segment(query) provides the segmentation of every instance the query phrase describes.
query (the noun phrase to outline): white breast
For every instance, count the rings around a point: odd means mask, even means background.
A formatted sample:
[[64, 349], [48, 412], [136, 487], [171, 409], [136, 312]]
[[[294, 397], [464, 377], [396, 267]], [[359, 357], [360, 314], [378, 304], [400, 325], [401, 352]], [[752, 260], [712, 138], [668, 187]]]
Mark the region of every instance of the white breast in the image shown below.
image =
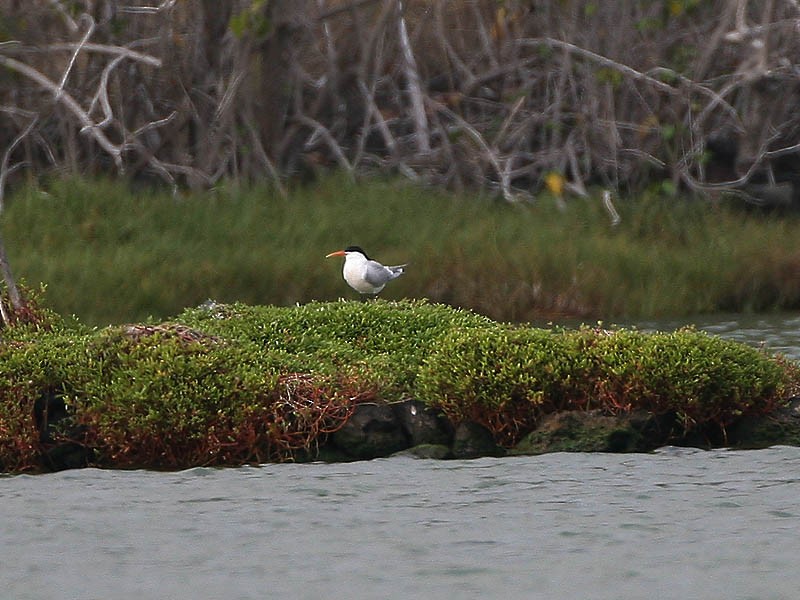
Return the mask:
[[[346, 282], [355, 290], [363, 294], [376, 294], [382, 290], [385, 286], [386, 281], [377, 285], [373, 284], [368, 281], [368, 269], [370, 268], [369, 262], [362, 257], [354, 256], [348, 256], [345, 261], [343, 268], [343, 276]], [[374, 274], [369, 279], [375, 280]]]

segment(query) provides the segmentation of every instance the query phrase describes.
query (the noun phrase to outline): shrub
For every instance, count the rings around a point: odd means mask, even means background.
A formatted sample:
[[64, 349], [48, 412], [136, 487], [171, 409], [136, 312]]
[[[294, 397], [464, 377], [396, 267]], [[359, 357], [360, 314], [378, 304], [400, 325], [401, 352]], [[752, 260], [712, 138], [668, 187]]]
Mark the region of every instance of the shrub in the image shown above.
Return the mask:
[[658, 413], [675, 412], [686, 430], [710, 424], [724, 428], [740, 416], [748, 414], [764, 414], [774, 409], [789, 381], [786, 369], [778, 360], [752, 347], [688, 328], [667, 333], [660, 332], [648, 334], [636, 331], [620, 330], [601, 338], [593, 348], [602, 369], [595, 387], [598, 391], [598, 402], [604, 407], [641, 408]]
[[454, 331], [439, 344], [425, 361], [420, 373], [418, 389], [422, 399], [440, 408], [454, 422], [470, 420], [487, 426], [500, 442], [511, 445], [523, 434], [533, 429], [541, 414], [561, 408], [582, 396], [580, 362], [568, 336], [543, 329], [517, 329], [497, 326], [490, 328]]
[[767, 413], [774, 409], [791, 381], [785, 364], [748, 346], [687, 328], [671, 333], [650, 334], [632, 330], [607, 331], [585, 327], [574, 331], [500, 328], [456, 332], [446, 338], [426, 360], [420, 374], [418, 387], [423, 398], [456, 422], [470, 420], [486, 425], [500, 442], [511, 446], [523, 435], [533, 430], [543, 414], [564, 409], [598, 409], [611, 415], [645, 409], [656, 414], [674, 413], [683, 427], [678, 436], [695, 429], [713, 426], [723, 429], [742, 415]]
[[36, 404], [46, 403], [48, 398], [62, 393], [76, 373], [73, 359], [76, 347], [81, 345], [83, 338], [75, 333], [69, 334], [48, 332], [42, 333], [28, 327], [14, 327], [6, 331], [7, 337], [0, 345], [0, 471], [20, 472], [38, 468], [39, 457], [46, 444], [44, 431], [40, 431], [45, 424], [36, 422]]
[[123, 468], [142, 465], [173, 468], [187, 466], [287, 460], [295, 450], [311, 446], [319, 436], [334, 430], [344, 422], [357, 402], [370, 394], [357, 382], [344, 378], [295, 373], [279, 369], [280, 359], [246, 339], [219, 339], [176, 325], [107, 329], [86, 347], [86, 376], [67, 399], [78, 423], [88, 429], [87, 443], [97, 449], [97, 462]]

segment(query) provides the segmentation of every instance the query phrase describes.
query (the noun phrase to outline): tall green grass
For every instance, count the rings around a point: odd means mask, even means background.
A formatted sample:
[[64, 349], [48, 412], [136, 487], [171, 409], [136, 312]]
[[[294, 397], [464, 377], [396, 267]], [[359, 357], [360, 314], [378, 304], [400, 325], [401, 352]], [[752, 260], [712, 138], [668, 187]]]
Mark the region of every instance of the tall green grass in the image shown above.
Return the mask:
[[341, 177], [333, 177], [295, 190], [284, 200], [267, 188], [225, 187], [175, 198], [163, 191], [133, 190], [122, 183], [103, 180], [55, 181], [13, 194], [0, 218], [13, 269], [30, 285], [46, 283], [45, 302], [62, 315], [73, 314], [92, 325], [165, 318], [207, 300], [282, 305], [357, 296], [341, 279], [341, 259], [323, 259], [327, 253], [356, 243], [387, 264], [410, 262], [406, 275], [390, 284], [380, 296], [389, 299], [424, 298], [470, 308], [499, 320], [525, 320], [566, 315], [601, 318], [677, 316], [715, 311], [792, 309], [800, 306], [800, 223], [796, 217], [768, 217], [699, 202], [645, 198], [616, 201], [623, 222], [613, 229], [598, 197], [568, 200], [563, 211], [547, 196], [530, 205], [508, 206], [481, 197], [457, 196], [396, 181], [351, 182]]

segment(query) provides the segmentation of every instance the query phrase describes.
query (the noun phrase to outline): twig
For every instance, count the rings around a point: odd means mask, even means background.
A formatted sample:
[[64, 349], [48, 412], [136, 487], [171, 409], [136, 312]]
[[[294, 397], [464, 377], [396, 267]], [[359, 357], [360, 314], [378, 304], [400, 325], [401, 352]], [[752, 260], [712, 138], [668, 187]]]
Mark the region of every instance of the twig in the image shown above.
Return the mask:
[[566, 49], [575, 54], [582, 56], [602, 65], [620, 72], [636, 80], [643, 81], [648, 83], [657, 89], [671, 95], [678, 95], [682, 92], [672, 86], [628, 66], [586, 49], [571, 43], [547, 37], [541, 38], [524, 38], [517, 40], [517, 44], [524, 46], [546, 46]]
[[5, 190], [8, 177], [17, 167], [9, 167], [10, 158], [17, 145], [26, 137], [28, 136], [38, 122], [39, 116], [34, 114], [29, 123], [14, 139], [3, 154], [2, 162], [0, 164], [0, 213], [4, 208]]
[[435, 110], [443, 113], [453, 120], [458, 123], [459, 127], [469, 134], [485, 153], [486, 157], [492, 165], [500, 181], [502, 194], [504, 199], [509, 202], [516, 202], [517, 199], [511, 190], [509, 174], [508, 170], [502, 167], [498, 158], [492, 149], [477, 130], [460, 116], [442, 104], [436, 101], [426, 97], [426, 102]]
[[762, 158], [775, 158], [800, 151], [800, 143], [789, 146], [770, 151], [765, 151], [762, 156], [758, 158], [759, 163]]
[[374, 121], [390, 153], [394, 156], [396, 149], [396, 142], [386, 122], [376, 104], [374, 100], [374, 89], [371, 93], [367, 88], [363, 80], [359, 79], [358, 86], [367, 105], [368, 113]]
[[423, 154], [427, 154], [431, 150], [427, 119], [425, 113], [424, 100], [417, 65], [410, 42], [407, 31], [402, 0], [397, 0], [398, 14], [398, 24], [400, 43], [404, 61], [404, 68], [411, 104], [411, 110], [414, 123], [418, 151]]
[[445, 26], [442, 11], [443, 2], [437, 1], [435, 7], [435, 18], [437, 29], [437, 36], [448, 59], [455, 67], [457, 71], [461, 73], [465, 80], [462, 85], [456, 85], [456, 89], [467, 90], [472, 89], [475, 76], [466, 64], [462, 61], [457, 52], [447, 38], [447, 27]]
[[288, 198], [288, 192], [281, 180], [280, 173], [268, 156], [254, 126], [247, 128], [253, 144], [259, 157], [269, 172], [276, 189], [281, 197], [285, 200]]
[[[113, 46], [95, 43], [87, 43], [83, 44], [75, 43], [55, 43], [42, 47], [41, 50], [35, 48], [34, 51], [59, 51], [68, 50], [73, 51], [80, 47], [85, 51], [94, 52], [102, 54], [122, 55], [132, 60], [145, 63], [158, 68], [162, 67], [162, 61], [155, 57], [120, 46]], [[25, 48], [26, 52], [31, 49]]]
[[59, 0], [48, 0], [50, 5], [58, 11], [72, 33], [76, 33], [78, 31], [78, 27], [77, 23], [73, 20], [69, 13], [69, 11], [64, 8]]
[[[90, 127], [102, 129], [107, 126], [113, 119], [113, 111], [108, 96], [108, 81], [111, 71], [126, 57], [122, 56], [118, 56], [111, 61], [103, 70], [98, 88], [87, 112], [91, 113], [98, 99], [103, 110], [104, 118], [101, 122], [93, 125]], [[81, 129], [82, 133], [87, 127]]]
[[169, 10], [176, 4], [177, 0], [165, 0], [157, 6], [123, 6], [118, 9], [120, 13], [137, 14], [157, 14]]
[[59, 94], [64, 88], [69, 75], [74, 65], [78, 55], [93, 33], [95, 29], [95, 24], [93, 18], [85, 12], [81, 17], [82, 21], [85, 18], [89, 23], [87, 30], [82, 39], [75, 48], [69, 63], [63, 74], [59, 87]]
[[621, 221], [621, 218], [614, 206], [611, 199], [612, 195], [610, 190], [604, 190], [602, 194], [602, 198], [603, 204], [606, 210], [611, 218], [611, 224], [613, 228], [619, 225]]
[[495, 136], [494, 135], [493, 144], [495, 147], [505, 134], [514, 118], [526, 99], [525, 96], [521, 97], [515, 102], [506, 118]]
[[490, 37], [486, 28], [484, 19], [477, 2], [471, 2], [469, 4], [472, 10], [477, 26], [478, 36], [482, 43], [485, 55], [493, 67], [497, 67], [499, 63], [493, 51]]
[[173, 120], [178, 115], [178, 111], [174, 111], [169, 115], [161, 119], [148, 123], [133, 131], [130, 135], [135, 138], [140, 136], [144, 133], [152, 129], [160, 127], [167, 124]]
[[318, 134], [324, 139], [336, 158], [340, 166], [352, 177], [354, 174], [354, 170], [351, 164], [346, 157], [340, 146], [334, 138], [329, 129], [314, 119], [305, 115], [296, 115], [294, 119], [307, 126], [312, 128], [315, 132], [311, 136]]

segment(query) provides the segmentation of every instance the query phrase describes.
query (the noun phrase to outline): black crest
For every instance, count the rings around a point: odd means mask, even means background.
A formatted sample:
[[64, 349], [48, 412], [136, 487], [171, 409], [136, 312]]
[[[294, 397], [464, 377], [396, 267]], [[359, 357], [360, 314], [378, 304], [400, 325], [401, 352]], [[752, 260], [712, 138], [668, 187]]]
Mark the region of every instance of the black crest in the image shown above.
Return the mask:
[[345, 252], [358, 252], [364, 255], [368, 260], [370, 259], [368, 255], [366, 253], [361, 247], [353, 245], [352, 245], [345, 248]]

